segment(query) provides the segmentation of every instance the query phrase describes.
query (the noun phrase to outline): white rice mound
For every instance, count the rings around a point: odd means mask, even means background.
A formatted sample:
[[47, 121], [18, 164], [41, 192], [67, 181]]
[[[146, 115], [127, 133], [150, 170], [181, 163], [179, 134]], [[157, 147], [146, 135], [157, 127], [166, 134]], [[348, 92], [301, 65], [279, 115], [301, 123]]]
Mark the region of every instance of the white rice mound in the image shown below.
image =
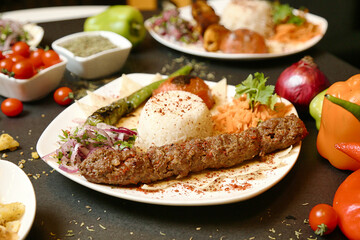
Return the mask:
[[272, 16], [272, 9], [271, 5], [269, 1], [263, 0], [231, 0], [224, 9], [221, 14], [221, 18], [220, 23], [232, 31], [237, 29], [242, 28], [248, 29], [256, 32], [260, 34], [266, 38], [272, 35], [274, 32]]
[[135, 144], [142, 149], [145, 150], [153, 145], [157, 146], [161, 146], [166, 144], [170, 144], [187, 140], [194, 138], [204, 138], [213, 135], [213, 123], [210, 112], [206, 105], [201, 98], [194, 94], [184, 91], [167, 91], [158, 94], [150, 98], [145, 105], [140, 115], [137, 131], [138, 131], [138, 137]]

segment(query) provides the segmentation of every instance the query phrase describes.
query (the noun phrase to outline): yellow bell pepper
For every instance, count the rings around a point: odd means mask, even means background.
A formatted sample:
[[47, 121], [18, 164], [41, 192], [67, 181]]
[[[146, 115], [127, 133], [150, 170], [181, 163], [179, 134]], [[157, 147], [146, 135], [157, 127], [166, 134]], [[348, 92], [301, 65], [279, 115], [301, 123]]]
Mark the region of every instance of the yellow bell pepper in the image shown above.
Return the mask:
[[[321, 122], [319, 132], [317, 138], [317, 148], [320, 155], [327, 159], [335, 167], [339, 169], [356, 171], [355, 170], [360, 169], [360, 164], [359, 162], [340, 151], [335, 148], [335, 144], [342, 142], [360, 142], [360, 121], [350, 112], [340, 106], [333, 103], [326, 98], [323, 100], [323, 106], [321, 116]], [[353, 76], [346, 81], [337, 82], [330, 86], [327, 91], [327, 94], [360, 105], [360, 74], [358, 74]]]

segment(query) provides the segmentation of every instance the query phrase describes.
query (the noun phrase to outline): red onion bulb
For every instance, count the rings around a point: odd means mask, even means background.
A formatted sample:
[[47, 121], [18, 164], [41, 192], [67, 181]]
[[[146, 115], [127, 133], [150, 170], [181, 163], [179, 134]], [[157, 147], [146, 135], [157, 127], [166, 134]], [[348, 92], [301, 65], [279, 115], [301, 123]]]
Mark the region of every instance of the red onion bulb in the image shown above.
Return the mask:
[[275, 87], [275, 91], [279, 96], [284, 98], [288, 100], [294, 104], [300, 110], [307, 109], [312, 99], [320, 92], [330, 86], [330, 83], [326, 76], [322, 73], [314, 62], [312, 56], [306, 56], [300, 60], [284, 70], [280, 75], [276, 83]]

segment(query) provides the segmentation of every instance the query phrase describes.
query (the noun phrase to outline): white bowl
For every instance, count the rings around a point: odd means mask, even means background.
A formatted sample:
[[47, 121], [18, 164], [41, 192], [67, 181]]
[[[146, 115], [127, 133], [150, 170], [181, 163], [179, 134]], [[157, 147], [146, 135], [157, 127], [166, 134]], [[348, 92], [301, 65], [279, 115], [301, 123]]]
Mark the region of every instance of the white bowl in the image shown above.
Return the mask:
[[58, 86], [63, 77], [65, 70], [67, 62], [66, 58], [60, 56], [61, 62], [49, 67], [42, 70], [38, 73], [32, 77], [28, 79], [18, 79], [8, 76], [4, 74], [0, 73], [0, 95], [9, 98], [16, 98], [23, 102], [36, 100], [44, 97]]
[[25, 206], [25, 213], [21, 219], [21, 223], [20, 228], [18, 233], [19, 239], [25, 239], [31, 228], [34, 221], [36, 209], [36, 199], [34, 189], [31, 182], [28, 177], [23, 170], [16, 165], [11, 162], [4, 160], [0, 160], [0, 202], [4, 204], [16, 202], [22, 202]]
[[[80, 77], [86, 79], [93, 79], [103, 77], [114, 73], [118, 71], [122, 68], [126, 61], [131, 49], [132, 45], [130, 41], [120, 35], [113, 32], [107, 31], [93, 31], [89, 32], [81, 32], [72, 34], [64, 37], [57, 40], [52, 43], [52, 48], [59, 54], [67, 58], [68, 60], [67, 69], [71, 72]], [[109, 39], [114, 45], [118, 46], [117, 48], [106, 50], [92, 55], [88, 57], [82, 57], [76, 56], [70, 51], [60, 46], [60, 44], [72, 39], [85, 36], [93, 36], [95, 35], [99, 35]]]

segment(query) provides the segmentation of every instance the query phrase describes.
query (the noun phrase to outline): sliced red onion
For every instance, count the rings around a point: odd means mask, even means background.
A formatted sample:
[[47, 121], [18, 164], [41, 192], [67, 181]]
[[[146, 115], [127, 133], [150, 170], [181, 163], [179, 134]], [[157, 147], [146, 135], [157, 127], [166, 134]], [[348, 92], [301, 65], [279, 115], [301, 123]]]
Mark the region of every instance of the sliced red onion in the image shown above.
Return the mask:
[[[99, 147], [109, 147], [118, 149], [118, 145], [113, 144], [118, 141], [126, 141], [132, 136], [138, 134], [134, 131], [123, 127], [118, 128], [102, 123], [95, 126], [85, 125], [72, 132], [68, 133], [67, 140], [66, 142], [62, 142], [60, 148], [56, 150], [55, 155], [63, 157], [59, 160], [61, 161], [60, 168], [65, 171], [71, 173], [76, 172], [79, 164], [95, 149]], [[103, 139], [98, 140], [99, 135], [103, 136]]]
[[124, 133], [132, 136], [133, 135], [137, 135], [137, 132], [123, 127], [118, 127], [120, 128], [114, 128], [108, 129], [106, 130], [111, 131], [119, 133]]
[[59, 165], [59, 169], [60, 169], [68, 173], [75, 173], [79, 170], [78, 169], [77, 167], [69, 167], [62, 164]]

